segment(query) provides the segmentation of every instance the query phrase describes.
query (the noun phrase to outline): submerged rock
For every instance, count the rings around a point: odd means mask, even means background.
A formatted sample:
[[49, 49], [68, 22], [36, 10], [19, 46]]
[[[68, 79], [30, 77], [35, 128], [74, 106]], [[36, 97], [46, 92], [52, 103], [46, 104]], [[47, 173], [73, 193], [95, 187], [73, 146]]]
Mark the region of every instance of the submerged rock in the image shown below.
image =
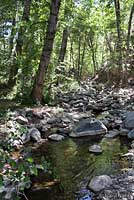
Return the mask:
[[99, 135], [106, 134], [107, 130], [106, 126], [101, 122], [97, 120], [97, 121], [92, 122], [89, 120], [82, 120], [77, 126], [74, 130], [75, 131], [71, 133], [70, 136], [73, 137], [91, 136], [95, 136]]
[[112, 185], [112, 180], [109, 176], [105, 175], [100, 175], [102, 176], [97, 176], [91, 179], [91, 180], [88, 186], [92, 191], [96, 193], [96, 192], [100, 192], [102, 190], [107, 188]]
[[48, 139], [55, 141], [60, 141], [64, 139], [65, 137], [62, 135], [57, 134], [53, 134], [47, 137], [50, 138]]
[[108, 131], [110, 132], [104, 136], [107, 138], [112, 138], [110, 139], [117, 137], [119, 135], [119, 131], [117, 130], [110, 130], [112, 131]]
[[97, 145], [91, 145], [93, 146], [89, 147], [89, 152], [98, 154], [102, 153], [103, 150], [102, 150], [101, 146]]

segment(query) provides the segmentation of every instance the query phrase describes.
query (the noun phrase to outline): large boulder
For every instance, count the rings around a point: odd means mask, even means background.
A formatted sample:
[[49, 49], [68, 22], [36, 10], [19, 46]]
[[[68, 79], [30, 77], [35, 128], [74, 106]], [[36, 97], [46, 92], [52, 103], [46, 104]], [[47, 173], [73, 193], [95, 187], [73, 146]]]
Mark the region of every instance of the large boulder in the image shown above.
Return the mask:
[[88, 186], [89, 188], [90, 189], [94, 192], [96, 193], [101, 191], [102, 190], [107, 188], [112, 185], [112, 180], [109, 176], [105, 175], [100, 175], [102, 176], [97, 176], [91, 179], [91, 180]]
[[92, 122], [89, 120], [84, 120], [80, 121], [76, 127], [75, 127], [73, 132], [70, 133], [70, 136], [73, 137], [91, 136], [93, 136], [102, 135], [107, 133], [107, 129], [105, 125], [100, 121], [97, 120]]
[[132, 129], [134, 129], [134, 111], [129, 111], [131, 112], [127, 112], [126, 117], [124, 121], [124, 124], [125, 128]]

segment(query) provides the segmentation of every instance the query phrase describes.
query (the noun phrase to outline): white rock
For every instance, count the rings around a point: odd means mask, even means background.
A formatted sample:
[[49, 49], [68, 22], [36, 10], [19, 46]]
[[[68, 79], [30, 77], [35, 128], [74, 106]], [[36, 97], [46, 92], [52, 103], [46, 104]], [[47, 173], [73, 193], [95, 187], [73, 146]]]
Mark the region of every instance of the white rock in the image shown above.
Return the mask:
[[112, 180], [109, 176], [105, 175], [100, 175], [102, 176], [97, 176], [91, 179], [91, 180], [88, 186], [93, 192], [99, 192], [104, 189], [108, 188], [111, 184], [112, 186]]
[[49, 135], [48, 138], [51, 140], [56, 141], [60, 141], [64, 139], [65, 137], [61, 135], [57, 134], [51, 134], [53, 135]]
[[94, 153], [102, 153], [103, 150], [102, 150], [101, 146], [97, 145], [91, 145], [93, 146], [89, 147], [89, 152]]

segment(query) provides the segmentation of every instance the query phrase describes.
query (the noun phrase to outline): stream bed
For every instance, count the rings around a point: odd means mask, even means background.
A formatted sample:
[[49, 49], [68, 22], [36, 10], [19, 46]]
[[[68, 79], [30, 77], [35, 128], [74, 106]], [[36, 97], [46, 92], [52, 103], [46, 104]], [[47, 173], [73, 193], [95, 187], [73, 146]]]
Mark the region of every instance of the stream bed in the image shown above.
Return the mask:
[[[68, 138], [63, 141], [59, 142], [53, 142], [49, 141], [44, 144], [35, 152], [34, 156], [35, 156], [38, 161], [42, 156], [47, 157], [51, 164], [53, 169], [53, 175], [56, 180], [48, 180], [42, 175], [38, 178], [34, 180], [36, 180], [31, 190], [27, 194], [28, 199], [31, 200], [77, 200], [76, 192], [82, 190], [80, 189], [86, 188], [88, 183], [91, 179], [93, 177], [97, 175], [108, 174], [106, 175], [117, 174], [123, 170], [129, 167], [129, 163], [122, 155], [128, 151], [128, 143], [127, 139], [122, 137], [123, 138], [119, 138], [111, 139], [104, 138], [100, 141], [94, 141], [89, 138], [79, 139], [73, 140], [75, 139]], [[88, 152], [88, 148], [94, 144], [98, 144], [103, 148], [103, 153], [98, 155], [93, 154]]]

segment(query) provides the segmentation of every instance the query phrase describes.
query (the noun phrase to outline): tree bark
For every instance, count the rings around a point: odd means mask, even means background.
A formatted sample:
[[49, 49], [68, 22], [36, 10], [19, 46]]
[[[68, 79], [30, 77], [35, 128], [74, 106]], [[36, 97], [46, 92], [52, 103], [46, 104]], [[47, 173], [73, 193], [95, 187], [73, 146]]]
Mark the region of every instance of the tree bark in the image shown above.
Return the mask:
[[46, 73], [50, 60], [51, 55], [53, 48], [53, 44], [55, 36], [57, 24], [59, 11], [60, 7], [61, 0], [51, 0], [50, 13], [46, 35], [44, 42], [44, 46], [43, 48], [41, 57], [39, 67], [37, 73], [35, 77], [35, 79], [32, 92], [31, 95], [33, 99], [40, 102], [42, 101], [43, 93], [43, 89], [45, 73]]
[[86, 38], [84, 37], [83, 49], [82, 53], [81, 62], [80, 74], [79, 72], [80, 81], [82, 78], [82, 74], [84, 63], [85, 54], [86, 46]]
[[126, 44], [127, 48], [127, 52], [129, 52], [129, 48], [130, 36], [131, 28], [132, 24], [132, 20], [134, 12], [134, 2], [131, 8], [129, 20], [128, 25], [127, 41]]
[[68, 28], [66, 27], [63, 31], [63, 33], [61, 45], [59, 56], [58, 61], [58, 65], [60, 62], [64, 62], [64, 58], [66, 53], [67, 44], [68, 36]]
[[106, 32], [105, 31], [105, 36], [107, 43], [109, 49], [110, 55], [113, 55], [114, 50], [113, 49], [112, 44], [111, 46], [111, 41], [108, 36]]
[[[23, 24], [20, 28], [20, 29], [18, 33], [18, 35], [16, 47], [16, 53], [17, 55], [21, 55], [22, 51], [23, 44], [24, 40], [24, 37], [23, 37], [26, 30], [26, 26], [23, 26]], [[22, 22], [28, 22], [29, 20], [30, 13], [30, 9], [32, 1], [33, 0], [25, 0], [24, 5], [23, 15], [22, 18]]]
[[97, 69], [96, 62], [96, 58], [95, 54], [94, 45], [91, 37], [89, 33], [88, 40], [88, 46], [90, 47], [91, 51], [93, 64], [94, 70], [94, 76], [96, 73]]
[[80, 72], [81, 58], [81, 35], [79, 35], [78, 42], [78, 56], [77, 60], [78, 58], [77, 63], [77, 75], [78, 77], [77, 78], [79, 82], [80, 77], [79, 76]]
[[120, 1], [118, 0], [114, 0], [115, 9], [116, 19], [117, 36], [118, 40], [117, 41], [117, 48], [118, 58], [119, 62], [118, 60], [119, 70], [119, 74], [120, 72], [119, 76], [121, 75], [122, 67], [122, 47], [121, 32], [121, 24], [120, 9]]
[[[26, 26], [22, 25], [21, 25], [19, 30], [18, 33], [18, 37], [16, 41], [16, 46], [14, 56], [13, 66], [11, 67], [10, 72], [8, 83], [8, 85], [15, 85], [16, 81], [16, 76], [18, 72], [19, 67], [18, 66], [17, 62], [16, 61], [17, 57], [21, 55], [22, 54], [22, 50], [24, 39], [24, 34], [26, 31]], [[22, 18], [22, 22], [28, 22], [29, 20], [30, 13], [30, 9], [32, 1], [33, 0], [25, 0], [24, 2], [24, 6]]]
[[14, 46], [13, 43], [14, 38], [15, 34], [14, 33], [14, 29], [16, 24], [16, 20], [14, 16], [12, 22], [11, 36], [10, 34], [9, 45], [10, 43], [9, 48], [10, 48], [9, 51], [9, 60], [11, 58], [13, 47]]

